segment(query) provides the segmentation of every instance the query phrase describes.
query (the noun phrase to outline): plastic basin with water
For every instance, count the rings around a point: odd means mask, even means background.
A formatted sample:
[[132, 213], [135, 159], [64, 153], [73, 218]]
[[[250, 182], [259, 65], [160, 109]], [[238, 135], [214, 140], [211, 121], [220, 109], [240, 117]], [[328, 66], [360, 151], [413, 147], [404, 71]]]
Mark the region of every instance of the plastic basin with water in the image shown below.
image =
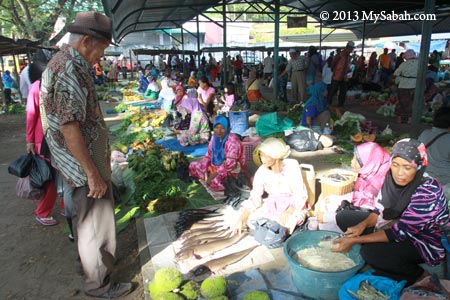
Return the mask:
[[357, 264], [352, 268], [347, 270], [335, 272], [327, 272], [310, 269], [298, 263], [294, 258], [296, 253], [306, 248], [318, 247], [318, 243], [326, 236], [336, 236], [339, 234], [333, 231], [317, 230], [307, 230], [293, 235], [285, 241], [283, 248], [284, 254], [289, 263], [292, 277], [294, 283], [299, 292], [306, 297], [319, 300], [338, 300], [338, 292], [343, 283], [353, 276], [364, 265], [364, 261], [360, 254], [360, 245], [354, 245], [349, 253], [344, 253]]

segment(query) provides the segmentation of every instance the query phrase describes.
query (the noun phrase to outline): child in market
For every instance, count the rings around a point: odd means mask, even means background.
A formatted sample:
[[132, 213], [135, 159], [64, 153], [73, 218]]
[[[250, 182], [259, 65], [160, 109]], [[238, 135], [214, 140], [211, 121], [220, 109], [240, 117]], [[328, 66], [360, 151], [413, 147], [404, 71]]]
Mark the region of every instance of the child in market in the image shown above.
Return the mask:
[[222, 97], [221, 95], [220, 101], [225, 104], [221, 107], [220, 112], [225, 113], [225, 114], [229, 112], [231, 108], [234, 104], [236, 99], [235, 92], [235, 87], [233, 83], [229, 82], [224, 89], [224, 93], [225, 93]]

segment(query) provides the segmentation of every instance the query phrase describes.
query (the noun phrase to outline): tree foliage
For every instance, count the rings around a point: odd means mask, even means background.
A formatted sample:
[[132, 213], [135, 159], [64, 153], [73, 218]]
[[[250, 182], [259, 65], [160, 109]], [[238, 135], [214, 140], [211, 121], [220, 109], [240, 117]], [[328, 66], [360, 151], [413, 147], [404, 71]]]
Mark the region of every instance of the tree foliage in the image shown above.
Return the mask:
[[87, 11], [91, 10], [103, 12], [103, 7], [100, 0], [0, 0], [0, 7], [1, 11], [0, 18], [0, 28], [2, 28], [1, 34], [13, 38], [20, 38], [40, 41], [39, 42], [44, 45], [54, 45], [66, 31], [64, 29], [56, 36], [50, 40], [53, 34], [55, 24], [60, 17], [68, 21], [65, 23], [68, 24], [74, 19], [76, 13], [80, 11]]

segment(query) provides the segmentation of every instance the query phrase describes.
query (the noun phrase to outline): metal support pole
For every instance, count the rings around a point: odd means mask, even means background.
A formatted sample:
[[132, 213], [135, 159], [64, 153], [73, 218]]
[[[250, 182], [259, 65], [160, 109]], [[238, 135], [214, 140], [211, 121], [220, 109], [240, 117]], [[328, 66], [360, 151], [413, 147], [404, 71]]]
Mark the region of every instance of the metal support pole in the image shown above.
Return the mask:
[[273, 55], [274, 59], [273, 82], [273, 86], [274, 96], [275, 99], [278, 99], [279, 91], [278, 69], [279, 69], [279, 41], [280, 19], [280, 0], [275, 0], [274, 3], [275, 7], [274, 20], [274, 30], [275, 34], [274, 45], [274, 51]]
[[322, 41], [322, 32], [323, 24], [321, 19], [320, 21], [320, 25], [319, 40], [319, 53], [321, 53]]
[[181, 26], [181, 43], [182, 55], [182, 59], [184, 65], [185, 57], [184, 42], [184, 33], [183, 26]]
[[200, 36], [199, 21], [199, 17], [198, 14], [196, 18], [197, 36], [197, 67], [200, 68], [200, 63], [201, 59], [200, 54]]
[[222, 88], [223, 87], [225, 87], [228, 81], [228, 75], [227, 56], [226, 58], [227, 52], [226, 53], [227, 45], [227, 32], [226, 11], [226, 1], [223, 1], [222, 8], [223, 29], [223, 52], [222, 57], [223, 55], [222, 63], [223, 61], [222, 68], [222, 72], [221, 76], [223, 76], [222, 80], [223, 84]]
[[[418, 137], [420, 129], [419, 127], [421, 116], [422, 116], [423, 98], [425, 87], [425, 80], [429, 53], [433, 21], [422, 21], [422, 34], [420, 51], [419, 60], [419, 67], [417, 75], [416, 85], [414, 95], [413, 107], [412, 116], [412, 124], [410, 133], [412, 137]], [[424, 14], [430, 14], [434, 12], [435, 0], [425, 0]]]
[[364, 52], [365, 38], [366, 23], [364, 20], [363, 25], [362, 43], [361, 56], [364, 56]]

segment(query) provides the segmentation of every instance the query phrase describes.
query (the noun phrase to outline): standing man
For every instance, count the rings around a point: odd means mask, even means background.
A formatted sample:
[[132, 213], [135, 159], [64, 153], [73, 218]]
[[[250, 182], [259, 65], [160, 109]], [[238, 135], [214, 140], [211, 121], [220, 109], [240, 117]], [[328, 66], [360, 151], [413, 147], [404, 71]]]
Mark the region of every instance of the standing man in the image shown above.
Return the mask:
[[264, 75], [264, 79], [266, 83], [267, 87], [268, 86], [273, 75], [273, 63], [274, 65], [273, 59], [271, 56], [271, 51], [269, 51], [268, 50], [267, 55], [264, 59], [263, 64], [264, 68], [263, 69]]
[[393, 48], [391, 51], [391, 53], [389, 53], [390, 61], [390, 66], [391, 72], [392, 74], [395, 70], [397, 57], [395, 48], [394, 50]]
[[328, 98], [328, 104], [332, 104], [333, 98], [339, 88], [338, 107], [343, 107], [346, 99], [347, 87], [348, 81], [349, 79], [347, 75], [351, 70], [350, 61], [351, 60], [350, 55], [353, 51], [355, 47], [354, 42], [349, 41], [344, 49], [337, 54], [333, 59], [331, 64], [332, 76], [332, 81], [330, 91]]
[[382, 53], [379, 57], [380, 75], [380, 84], [381, 82], [383, 88], [387, 87], [389, 83], [391, 71], [390, 64], [390, 59], [391, 59], [388, 53], [388, 48], [384, 48], [383, 55]]
[[74, 232], [80, 258], [84, 273], [84, 291], [87, 296], [110, 299], [120, 297], [130, 292], [132, 288], [131, 283], [115, 283], [111, 281], [116, 249], [116, 236], [114, 214], [114, 205], [110, 179], [111, 175], [108, 131], [101, 112], [93, 78], [91, 74], [91, 68], [104, 54], [112, 39], [112, 21], [107, 17], [97, 12], [78, 12], [74, 23], [67, 26], [67, 30], [70, 34], [68, 44], [64, 44], [48, 65], [42, 77], [40, 109], [42, 113], [42, 121], [46, 138], [52, 154], [52, 162], [73, 190], [73, 216]]
[[306, 101], [306, 79], [307, 61], [307, 57], [299, 55], [295, 49], [291, 48], [289, 52], [291, 59], [289, 60], [285, 70], [279, 75], [280, 80], [286, 73], [290, 73], [291, 84], [292, 98], [294, 103], [301, 103]]

